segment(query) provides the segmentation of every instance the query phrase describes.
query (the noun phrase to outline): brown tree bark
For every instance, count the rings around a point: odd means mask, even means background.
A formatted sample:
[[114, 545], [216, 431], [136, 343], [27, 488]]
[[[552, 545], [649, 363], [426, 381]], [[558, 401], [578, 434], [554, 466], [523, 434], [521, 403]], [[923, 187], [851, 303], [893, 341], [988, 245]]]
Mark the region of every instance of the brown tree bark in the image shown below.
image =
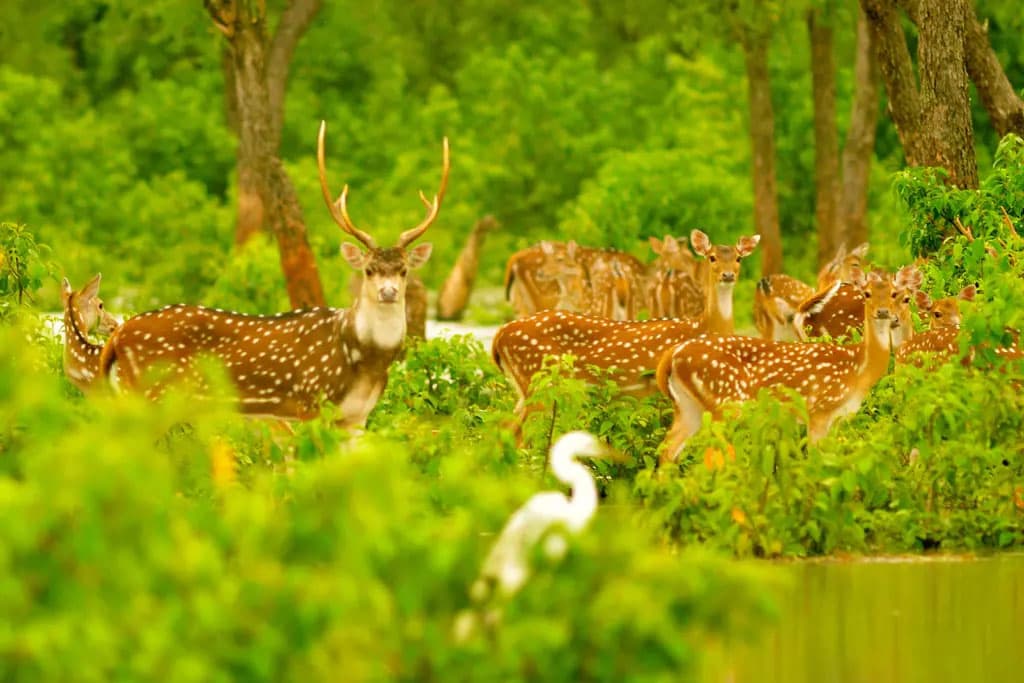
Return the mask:
[[911, 165], [921, 165], [920, 161], [924, 156], [921, 134], [919, 97], [911, 57], [900, 21], [899, 13], [894, 0], [861, 0], [861, 6], [868, 21], [870, 37], [888, 97], [888, 110], [900, 139], [907, 162]]
[[779, 222], [775, 163], [774, 122], [767, 57], [768, 37], [746, 26], [742, 31], [741, 42], [743, 46], [748, 84], [748, 99], [753, 160], [754, 210], [755, 231], [761, 236], [762, 264], [762, 276], [782, 272], [782, 249]]
[[832, 258], [842, 240], [838, 212], [840, 169], [838, 131], [836, 126], [835, 67], [833, 55], [833, 29], [825, 20], [820, 9], [813, 9], [808, 12], [807, 19], [811, 50], [811, 65], [815, 155], [816, 220], [818, 235], [818, 267], [822, 266]]
[[890, 113], [902, 143], [907, 162], [914, 166], [939, 166], [948, 170], [947, 182], [958, 187], [977, 187], [978, 180], [965, 61], [965, 43], [968, 8], [966, 0], [903, 0], [899, 3], [918, 26], [918, 65], [920, 76], [920, 89], [916, 86], [913, 69], [902, 26], [896, 0], [860, 0], [868, 20], [871, 34], [888, 96]]
[[314, 257], [308, 243], [305, 225], [298, 199], [277, 155], [272, 129], [272, 120], [266, 68], [267, 47], [265, 5], [257, 0], [204, 0], [211, 18], [228, 40], [233, 64], [234, 99], [237, 106], [239, 143], [238, 154], [239, 213], [236, 228], [236, 245], [241, 245], [268, 225], [277, 239], [282, 267], [291, 304], [295, 308], [326, 305]]
[[979, 182], [970, 105], [969, 82], [966, 67], [965, 41], [968, 8], [966, 0], [930, 0], [919, 4], [919, 27], [918, 58], [921, 87], [921, 122], [927, 143], [927, 155], [923, 160], [923, 165], [944, 167], [949, 173], [946, 183], [963, 188], [977, 188]]
[[306, 308], [326, 305], [315, 257], [309, 245], [303, 213], [294, 188], [279, 159], [275, 157], [272, 161], [270, 180], [271, 186], [270, 198], [273, 203], [269, 212], [270, 226], [278, 244], [281, 266], [285, 279], [290, 302], [293, 308]]
[[272, 148], [278, 151], [283, 126], [285, 97], [291, 60], [297, 45], [322, 7], [323, 0], [290, 0], [279, 22], [271, 43], [267, 60], [266, 73], [271, 120]]
[[973, 2], [969, 4], [966, 28], [966, 64], [968, 73], [989, 116], [992, 124], [1000, 138], [1011, 132], [1024, 137], [1024, 102], [1014, 89], [990, 44], [987, 25], [978, 21]]
[[842, 242], [850, 249], [868, 240], [867, 208], [871, 163], [876, 137], [878, 110], [878, 75], [866, 17], [860, 10], [858, 14], [854, 75], [855, 82], [849, 127], [842, 157], [842, 176], [843, 180], [840, 204], [840, 223], [842, 227]]

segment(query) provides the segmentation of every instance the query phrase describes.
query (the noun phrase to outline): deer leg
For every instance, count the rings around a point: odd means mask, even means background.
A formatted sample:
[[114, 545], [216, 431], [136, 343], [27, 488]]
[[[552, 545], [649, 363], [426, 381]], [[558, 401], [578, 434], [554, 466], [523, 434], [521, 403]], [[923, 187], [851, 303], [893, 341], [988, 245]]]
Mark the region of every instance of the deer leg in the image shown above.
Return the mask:
[[674, 416], [673, 423], [665, 438], [659, 459], [660, 463], [676, 462], [687, 440], [701, 428], [704, 409], [703, 405], [681, 386], [674, 376], [669, 377], [669, 389], [674, 405]]
[[817, 442], [827, 434], [833, 421], [832, 416], [827, 413], [813, 413], [809, 416], [808, 427], [808, 443], [812, 444]]

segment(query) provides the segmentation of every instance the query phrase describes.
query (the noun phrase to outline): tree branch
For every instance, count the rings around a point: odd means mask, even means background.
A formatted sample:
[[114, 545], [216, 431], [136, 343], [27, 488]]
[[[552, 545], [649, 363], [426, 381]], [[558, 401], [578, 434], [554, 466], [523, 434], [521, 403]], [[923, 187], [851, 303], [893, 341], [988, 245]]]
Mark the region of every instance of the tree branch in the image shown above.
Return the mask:
[[890, 115], [897, 129], [907, 160], [913, 165], [920, 165], [919, 155], [920, 99], [912, 64], [896, 3], [892, 0], [859, 0], [867, 18], [876, 57], [885, 85], [888, 98]]
[[271, 134], [273, 138], [272, 148], [276, 150], [279, 146], [284, 117], [284, 104], [289, 68], [296, 46], [323, 5], [323, 0], [290, 0], [282, 15], [272, 39], [267, 61], [266, 73], [271, 115]]
[[990, 118], [992, 124], [1000, 137], [1012, 132], [1024, 137], [1024, 103], [1012, 86], [989, 41], [987, 23], [984, 25], [978, 21], [973, 1], [968, 5], [966, 25], [965, 50], [967, 71]]

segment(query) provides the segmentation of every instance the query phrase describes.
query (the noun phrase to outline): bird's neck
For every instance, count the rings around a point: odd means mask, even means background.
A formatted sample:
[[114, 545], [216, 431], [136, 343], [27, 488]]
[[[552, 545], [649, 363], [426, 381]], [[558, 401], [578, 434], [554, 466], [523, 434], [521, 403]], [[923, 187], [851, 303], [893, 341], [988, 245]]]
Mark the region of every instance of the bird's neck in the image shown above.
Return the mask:
[[597, 491], [593, 476], [587, 467], [572, 459], [568, 459], [564, 461], [552, 463], [552, 471], [558, 479], [571, 487], [570, 505], [572, 511], [571, 520], [566, 520], [573, 530], [581, 529], [594, 513], [596, 509], [598, 501]]

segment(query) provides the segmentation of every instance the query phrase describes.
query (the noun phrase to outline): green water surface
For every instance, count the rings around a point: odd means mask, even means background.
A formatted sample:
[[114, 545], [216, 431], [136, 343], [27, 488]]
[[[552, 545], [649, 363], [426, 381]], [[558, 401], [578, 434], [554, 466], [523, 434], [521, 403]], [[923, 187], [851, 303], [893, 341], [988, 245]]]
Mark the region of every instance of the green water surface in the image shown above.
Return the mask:
[[780, 621], [753, 644], [728, 647], [705, 680], [766, 683], [885, 682], [927, 683], [1024, 682], [1024, 555], [1002, 555], [989, 558], [944, 558], [833, 562], [799, 562], [780, 566], [789, 581], [780, 601]]

